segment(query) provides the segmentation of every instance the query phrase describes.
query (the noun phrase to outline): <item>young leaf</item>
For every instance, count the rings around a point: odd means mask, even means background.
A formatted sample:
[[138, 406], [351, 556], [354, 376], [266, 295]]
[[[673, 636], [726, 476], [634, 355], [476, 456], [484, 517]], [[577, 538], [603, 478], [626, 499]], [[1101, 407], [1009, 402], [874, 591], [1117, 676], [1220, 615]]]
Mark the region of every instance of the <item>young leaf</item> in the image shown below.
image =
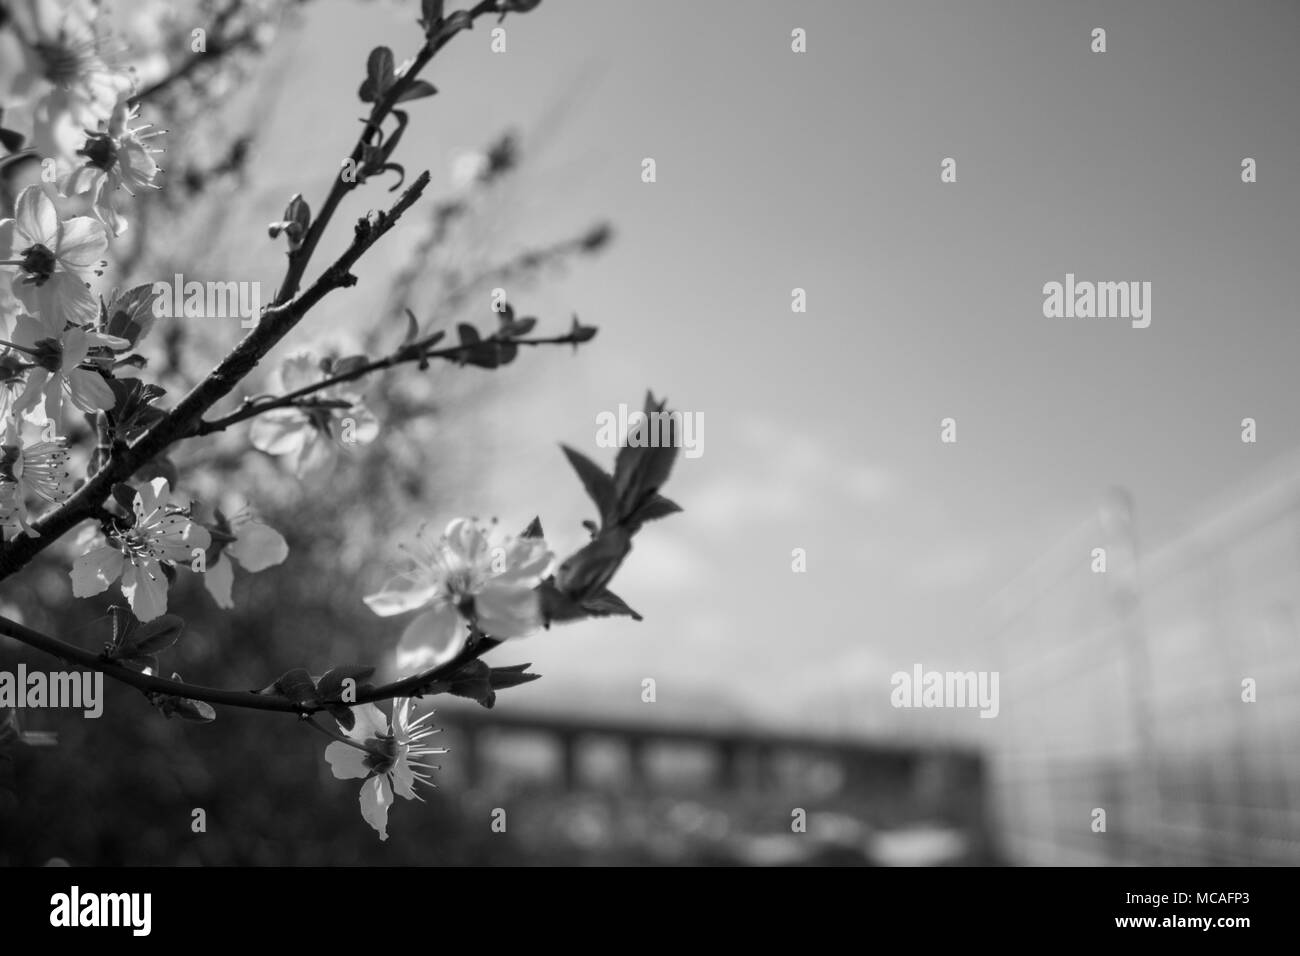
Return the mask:
[[576, 315], [574, 315], [569, 333], [568, 333], [573, 343], [575, 352], [579, 343], [590, 341], [597, 333], [598, 329], [596, 327], [580, 325]]
[[340, 376], [355, 372], [365, 366], [370, 360], [366, 355], [353, 355], [339, 359], [333, 363], [328, 372], [329, 376]]
[[375, 671], [375, 667], [356, 665], [346, 665], [332, 668], [324, 674], [316, 684], [316, 690], [320, 699], [327, 701], [334, 701], [341, 700], [344, 681], [350, 679], [354, 681], [359, 689], [363, 682], [373, 675]]
[[421, 79], [416, 79], [398, 96], [396, 102], [401, 103], [436, 95], [437, 89], [431, 84]]
[[602, 617], [614, 615], [630, 616], [633, 620], [641, 621], [642, 617], [625, 603], [621, 598], [607, 589], [603, 589], [586, 597], [580, 602], [583, 609], [587, 611], [592, 617]]
[[523, 684], [539, 679], [542, 675], [535, 673], [525, 673], [532, 664], [527, 663], [523, 664], [491, 668], [490, 678], [493, 689], [503, 689]]
[[282, 696], [296, 704], [319, 703], [319, 697], [315, 683], [304, 668], [295, 668], [286, 672], [271, 685], [257, 693]]
[[156, 300], [153, 283], [146, 283], [132, 287], [117, 295], [106, 305], [104, 330], [107, 334], [128, 340], [133, 349], [150, 332], [156, 320], [154, 308]]
[[0, 129], [0, 143], [9, 153], [15, 153], [22, 149], [25, 142], [25, 137], [21, 134], [15, 131], [7, 129]]
[[445, 692], [458, 696], [474, 700], [484, 707], [490, 709], [496, 701], [490, 678], [491, 671], [488, 665], [481, 660], [476, 659], [468, 662], [438, 683], [445, 686]]
[[175, 716], [187, 720], [204, 723], [213, 722], [216, 717], [215, 710], [206, 702], [177, 696], [165, 695], [155, 695], [152, 700], [156, 707], [168, 718]]
[[119, 506], [123, 508], [128, 515], [134, 516], [134, 502], [137, 494], [135, 488], [125, 483], [119, 483], [112, 486], [111, 493], [113, 498]]
[[152, 404], [166, 394], [164, 389], [151, 383], [147, 384], [136, 378], [111, 379], [108, 383], [115, 397], [115, 403], [108, 415], [116, 438], [130, 443], [166, 415]]
[[427, 33], [443, 19], [444, 5], [444, 0], [421, 0], [421, 16], [418, 22]]
[[409, 345], [417, 339], [419, 334], [419, 322], [408, 307], [405, 312], [408, 322], [406, 335], [402, 343], [404, 345]]
[[173, 646], [178, 640], [185, 628], [185, 621], [177, 615], [167, 614], [137, 627], [130, 635], [129, 644], [134, 654], [156, 654]]
[[586, 456], [566, 445], [561, 445], [562, 451], [580, 478], [585, 490], [596, 506], [603, 524], [612, 522], [617, 510], [617, 497], [613, 478]]
[[386, 45], [372, 49], [367, 61], [367, 75], [357, 93], [362, 102], [374, 102], [381, 98], [394, 80], [394, 59], [392, 51]]
[[556, 573], [556, 584], [562, 592], [580, 602], [586, 597], [602, 590], [631, 550], [631, 536], [627, 530], [618, 526], [603, 529], [596, 538], [562, 563]]
[[645, 522], [658, 519], [683, 510], [678, 504], [657, 493], [644, 501], [625, 521], [630, 530], [636, 531]]

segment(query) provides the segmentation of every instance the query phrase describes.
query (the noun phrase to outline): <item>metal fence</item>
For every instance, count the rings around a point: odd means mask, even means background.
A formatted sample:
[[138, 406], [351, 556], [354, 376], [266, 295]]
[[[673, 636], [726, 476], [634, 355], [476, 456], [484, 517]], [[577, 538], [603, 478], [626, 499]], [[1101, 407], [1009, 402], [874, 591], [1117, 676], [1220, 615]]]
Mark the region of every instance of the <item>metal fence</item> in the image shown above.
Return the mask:
[[[1300, 587], [1300, 463], [1292, 462], [1269, 478], [1226, 499], [1182, 537], [1145, 552], [1134, 532], [1134, 502], [1121, 490], [1110, 494], [1096, 513], [992, 601], [991, 650], [1001, 673], [1001, 714], [985, 737], [992, 821], [1002, 854], [1012, 862], [1035, 864], [1295, 864], [1300, 862], [1300, 646], [1296, 630]], [[1093, 571], [1093, 548], [1106, 548], [1106, 573]], [[1250, 680], [1257, 699], [1248, 702]]]

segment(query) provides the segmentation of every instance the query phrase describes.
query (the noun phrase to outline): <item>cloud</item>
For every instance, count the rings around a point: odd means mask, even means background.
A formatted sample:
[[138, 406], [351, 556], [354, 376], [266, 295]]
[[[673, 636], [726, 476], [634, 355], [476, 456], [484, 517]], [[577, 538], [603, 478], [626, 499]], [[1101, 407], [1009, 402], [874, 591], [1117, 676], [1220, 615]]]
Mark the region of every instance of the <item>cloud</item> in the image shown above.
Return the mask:
[[890, 471], [843, 454], [823, 441], [792, 428], [765, 421], [750, 420], [739, 427], [738, 460], [726, 462], [712, 480], [689, 493], [693, 520], [717, 530], [729, 530], [747, 521], [804, 518], [844, 509], [883, 505], [896, 494], [900, 483]]

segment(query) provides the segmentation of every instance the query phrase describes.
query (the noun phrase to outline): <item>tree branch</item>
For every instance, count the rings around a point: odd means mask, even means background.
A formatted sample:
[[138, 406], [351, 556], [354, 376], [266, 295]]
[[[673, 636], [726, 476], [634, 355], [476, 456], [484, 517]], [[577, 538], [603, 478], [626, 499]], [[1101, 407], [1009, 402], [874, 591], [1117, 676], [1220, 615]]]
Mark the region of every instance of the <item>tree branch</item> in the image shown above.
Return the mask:
[[[146, 693], [182, 697], [230, 707], [295, 714], [304, 717], [327, 711], [326, 703], [298, 703], [279, 695], [215, 688], [145, 674], [0, 615], [0, 633], [53, 656], [65, 662], [99, 672], [112, 679], [134, 687]], [[404, 696], [418, 696], [432, 684], [453, 674], [466, 664], [499, 645], [500, 641], [484, 637], [466, 646], [456, 658], [438, 667], [390, 683], [358, 690], [354, 704], [369, 703]]]
[[[382, 124], [434, 55], [450, 41], [456, 32], [439, 34], [435, 31], [425, 41], [410, 67], [375, 102], [361, 134], [344, 164], [359, 170], [374, 133], [382, 129]], [[319, 241], [343, 198], [363, 181], [360, 175], [350, 181], [337, 174], [325, 199], [310, 225], [300, 245], [288, 252], [288, 266], [282, 284], [273, 301], [273, 305], [280, 305], [294, 296]], [[482, 0], [467, 12], [470, 25], [481, 16], [497, 11], [496, 0]]]
[[287, 304], [267, 308], [256, 327], [197, 385], [167, 415], [135, 440], [122, 454], [111, 457], [94, 475], [60, 506], [33, 524], [40, 537], [19, 537], [0, 550], [0, 581], [24, 567], [32, 558], [93, 513], [107, 499], [114, 485], [128, 479], [132, 474], [176, 441], [192, 436], [200, 426], [203, 414], [231, 391], [300, 320], [332, 290], [353, 285], [357, 280], [349, 271], [362, 255], [395, 225], [399, 218], [422, 194], [430, 181], [427, 170], [412, 183], [387, 213], [378, 213], [358, 221], [352, 245], [300, 296]]
[[[437, 349], [424, 348], [421, 343], [404, 346], [388, 356], [368, 362], [352, 370], [332, 376], [289, 393], [266, 401], [248, 400], [239, 410], [219, 419], [202, 422], [192, 435], [196, 437], [220, 431], [274, 409], [301, 406], [302, 398], [401, 364], [441, 359], [454, 362], [494, 341], [489, 339]], [[558, 336], [529, 339], [504, 339], [495, 341], [518, 346], [569, 345], [577, 346], [591, 338], [571, 332]]]

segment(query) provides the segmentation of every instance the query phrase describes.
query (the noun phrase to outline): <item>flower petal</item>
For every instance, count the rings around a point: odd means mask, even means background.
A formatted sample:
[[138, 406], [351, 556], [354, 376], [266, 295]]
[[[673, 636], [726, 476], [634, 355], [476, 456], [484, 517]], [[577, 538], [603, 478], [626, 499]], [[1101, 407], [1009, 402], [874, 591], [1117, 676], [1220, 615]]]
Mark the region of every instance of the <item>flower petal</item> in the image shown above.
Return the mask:
[[380, 592], [362, 597], [363, 601], [376, 615], [385, 617], [397, 615], [425, 607], [432, 601], [438, 591], [439, 585], [428, 573], [420, 574], [418, 571], [392, 579]]
[[14, 292], [30, 311], [38, 313], [49, 328], [61, 331], [69, 321], [81, 326], [90, 323], [98, 319], [98, 303], [94, 295], [83, 280], [73, 273], [60, 270], [51, 275], [42, 285], [36, 286], [24, 283], [15, 287]]
[[283, 562], [288, 557], [288, 547], [283, 537], [275, 530], [266, 525], [256, 521], [248, 521], [238, 527], [238, 538], [226, 548], [226, 552], [246, 570], [255, 573]]
[[250, 430], [250, 440], [254, 448], [268, 454], [277, 456], [295, 454], [301, 450], [303, 444], [311, 429], [311, 425], [302, 414], [291, 409], [278, 409], [267, 412], [255, 419]]
[[387, 719], [381, 710], [372, 702], [351, 707], [354, 718], [354, 726], [346, 732], [347, 736], [357, 741], [362, 742], [388, 734], [389, 727]]
[[233, 563], [222, 553], [215, 564], [209, 565], [204, 575], [204, 585], [219, 607], [227, 609], [234, 607], [232, 595], [233, 579]]
[[360, 806], [363, 819], [379, 833], [381, 841], [387, 840], [387, 825], [388, 811], [394, 800], [393, 793], [386, 776], [372, 777], [362, 785], [360, 796]]
[[164, 614], [167, 609], [168, 581], [157, 561], [147, 560], [140, 564], [127, 564], [123, 569], [121, 589], [137, 619], [142, 623], [150, 621]]
[[370, 768], [365, 764], [366, 754], [361, 750], [339, 741], [334, 741], [327, 746], [324, 753], [325, 758], [330, 765], [334, 777], [338, 779], [365, 778], [370, 774]]
[[539, 578], [545, 572], [554, 557], [542, 538], [515, 538], [506, 545], [504, 558], [505, 570], [495, 576], [493, 580], [520, 583], [527, 579]]
[[328, 441], [314, 428], [307, 434], [294, 466], [295, 473], [301, 478], [313, 477], [329, 469], [335, 458], [336, 446], [332, 441]]
[[167, 503], [170, 498], [169, 481], [163, 477], [157, 477], [148, 483], [137, 488], [136, 500], [132, 504], [137, 524], [142, 524], [148, 522], [151, 516], [158, 508]]
[[17, 242], [25, 245], [42, 244], [54, 252], [59, 223], [56, 210], [52, 202], [39, 185], [29, 185], [20, 193], [15, 205], [15, 222], [18, 235]]
[[88, 271], [102, 261], [108, 245], [104, 224], [85, 216], [67, 219], [63, 222], [62, 238], [56, 253], [59, 260], [70, 270], [76, 272]]
[[74, 596], [83, 598], [99, 594], [106, 590], [122, 573], [124, 557], [118, 549], [106, 544], [86, 552], [75, 559], [70, 574], [72, 580]]
[[478, 624], [485, 633], [499, 639], [525, 636], [541, 626], [540, 603], [537, 592], [528, 587], [493, 579], [475, 595], [475, 608]]
[[415, 787], [415, 779], [412, 768], [407, 757], [403, 754], [396, 762], [390, 772], [392, 788], [395, 794], [409, 800], [416, 798]]
[[396, 651], [396, 663], [399, 671], [412, 672], [439, 666], [454, 658], [464, 646], [468, 637], [468, 630], [455, 610], [447, 604], [441, 604], [415, 617], [405, 630]]
[[42, 368], [37, 368], [30, 371], [23, 393], [14, 404], [11, 410], [13, 417], [22, 416], [42, 402], [47, 384], [51, 379], [49, 372]]
[[466, 567], [476, 567], [485, 561], [488, 549], [487, 537], [477, 523], [469, 519], [460, 518], [450, 521], [444, 532], [448, 551], [463, 562]]
[[89, 413], [111, 410], [115, 405], [115, 396], [111, 389], [99, 373], [83, 369], [73, 368], [65, 372], [70, 396], [74, 405], [83, 411]]
[[279, 369], [280, 384], [284, 392], [293, 392], [322, 380], [322, 371], [316, 358], [310, 352], [298, 352], [287, 356]]

